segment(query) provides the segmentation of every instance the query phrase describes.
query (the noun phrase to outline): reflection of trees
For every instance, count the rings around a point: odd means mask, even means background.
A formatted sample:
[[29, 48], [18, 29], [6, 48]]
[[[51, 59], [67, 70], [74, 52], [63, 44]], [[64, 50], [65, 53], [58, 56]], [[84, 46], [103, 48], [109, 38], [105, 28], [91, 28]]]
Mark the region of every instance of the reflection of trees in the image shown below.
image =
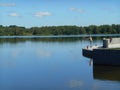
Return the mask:
[[77, 38], [66, 37], [68, 38], [64, 38], [60, 37], [62, 38], [2, 38], [0, 39], [0, 43], [16, 43], [29, 41], [36, 42], [73, 42], [78, 41], [83, 39], [84, 38], [75, 37]]
[[12, 44], [20, 42], [25, 42], [27, 40], [24, 38], [1, 38], [0, 41], [0, 43], [14, 43]]
[[[14, 43], [12, 44], [16, 43], [29, 41], [36, 42], [71, 42], [82, 41], [83, 40], [88, 41], [89, 39], [88, 38], [90, 37], [31, 37], [25, 38], [27, 37], [23, 38], [25, 37], [15, 37], [13, 38], [10, 37], [6, 38], [0, 38], [0, 43]], [[92, 36], [93, 40], [94, 41], [99, 40], [103, 40], [101, 39], [105, 37], [101, 37], [94, 36], [93, 38]], [[109, 38], [111, 36], [107, 36], [106, 38]]]

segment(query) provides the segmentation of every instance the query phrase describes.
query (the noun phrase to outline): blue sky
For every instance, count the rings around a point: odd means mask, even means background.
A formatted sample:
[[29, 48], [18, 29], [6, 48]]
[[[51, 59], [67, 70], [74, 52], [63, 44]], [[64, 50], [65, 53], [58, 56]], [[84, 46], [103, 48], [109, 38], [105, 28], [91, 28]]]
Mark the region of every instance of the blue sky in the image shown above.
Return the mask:
[[0, 0], [0, 25], [6, 25], [4, 26], [15, 25], [28, 27], [39, 26], [53, 26], [66, 25], [70, 25], [85, 26], [92, 25], [113, 24], [120, 24], [120, 0]]

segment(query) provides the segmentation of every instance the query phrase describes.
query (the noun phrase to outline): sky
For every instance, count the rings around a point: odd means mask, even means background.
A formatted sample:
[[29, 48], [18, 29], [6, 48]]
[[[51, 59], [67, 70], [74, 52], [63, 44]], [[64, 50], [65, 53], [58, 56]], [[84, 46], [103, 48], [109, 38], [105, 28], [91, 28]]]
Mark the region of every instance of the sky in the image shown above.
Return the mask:
[[8, 26], [11, 25], [23, 26], [27, 27], [31, 27], [52, 26], [71, 25], [84, 26], [94, 25], [113, 24], [120, 24], [120, 0], [0, 0], [0, 25]]

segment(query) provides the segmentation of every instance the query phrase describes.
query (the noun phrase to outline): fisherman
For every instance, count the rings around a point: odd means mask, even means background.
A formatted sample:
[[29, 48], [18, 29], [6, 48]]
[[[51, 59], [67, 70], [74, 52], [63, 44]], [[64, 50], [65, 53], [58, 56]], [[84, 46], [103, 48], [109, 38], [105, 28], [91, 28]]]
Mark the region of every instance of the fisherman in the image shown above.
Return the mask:
[[91, 36], [89, 36], [90, 45], [92, 48], [92, 44], [93, 40]]
[[94, 41], [93, 40], [91, 36], [89, 36], [89, 37], [90, 42]]
[[112, 38], [110, 38], [110, 44], [112, 42]]

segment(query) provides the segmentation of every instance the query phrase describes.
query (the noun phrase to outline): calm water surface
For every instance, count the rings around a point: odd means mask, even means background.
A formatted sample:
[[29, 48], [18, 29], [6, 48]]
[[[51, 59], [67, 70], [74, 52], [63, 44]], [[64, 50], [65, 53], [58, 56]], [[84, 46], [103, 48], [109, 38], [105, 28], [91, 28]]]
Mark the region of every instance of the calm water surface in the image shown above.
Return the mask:
[[[0, 90], [120, 90], [120, 68], [119, 66], [115, 67], [109, 66], [96, 66], [89, 62], [91, 61], [91, 60], [82, 56], [82, 48], [88, 45], [89, 45], [89, 41], [87, 39], [80, 37], [79, 39], [78, 37], [74, 38], [67, 37], [65, 38], [57, 38], [53, 38], [1, 38], [0, 41]], [[93, 44], [102, 44], [102, 38], [95, 38]]]

